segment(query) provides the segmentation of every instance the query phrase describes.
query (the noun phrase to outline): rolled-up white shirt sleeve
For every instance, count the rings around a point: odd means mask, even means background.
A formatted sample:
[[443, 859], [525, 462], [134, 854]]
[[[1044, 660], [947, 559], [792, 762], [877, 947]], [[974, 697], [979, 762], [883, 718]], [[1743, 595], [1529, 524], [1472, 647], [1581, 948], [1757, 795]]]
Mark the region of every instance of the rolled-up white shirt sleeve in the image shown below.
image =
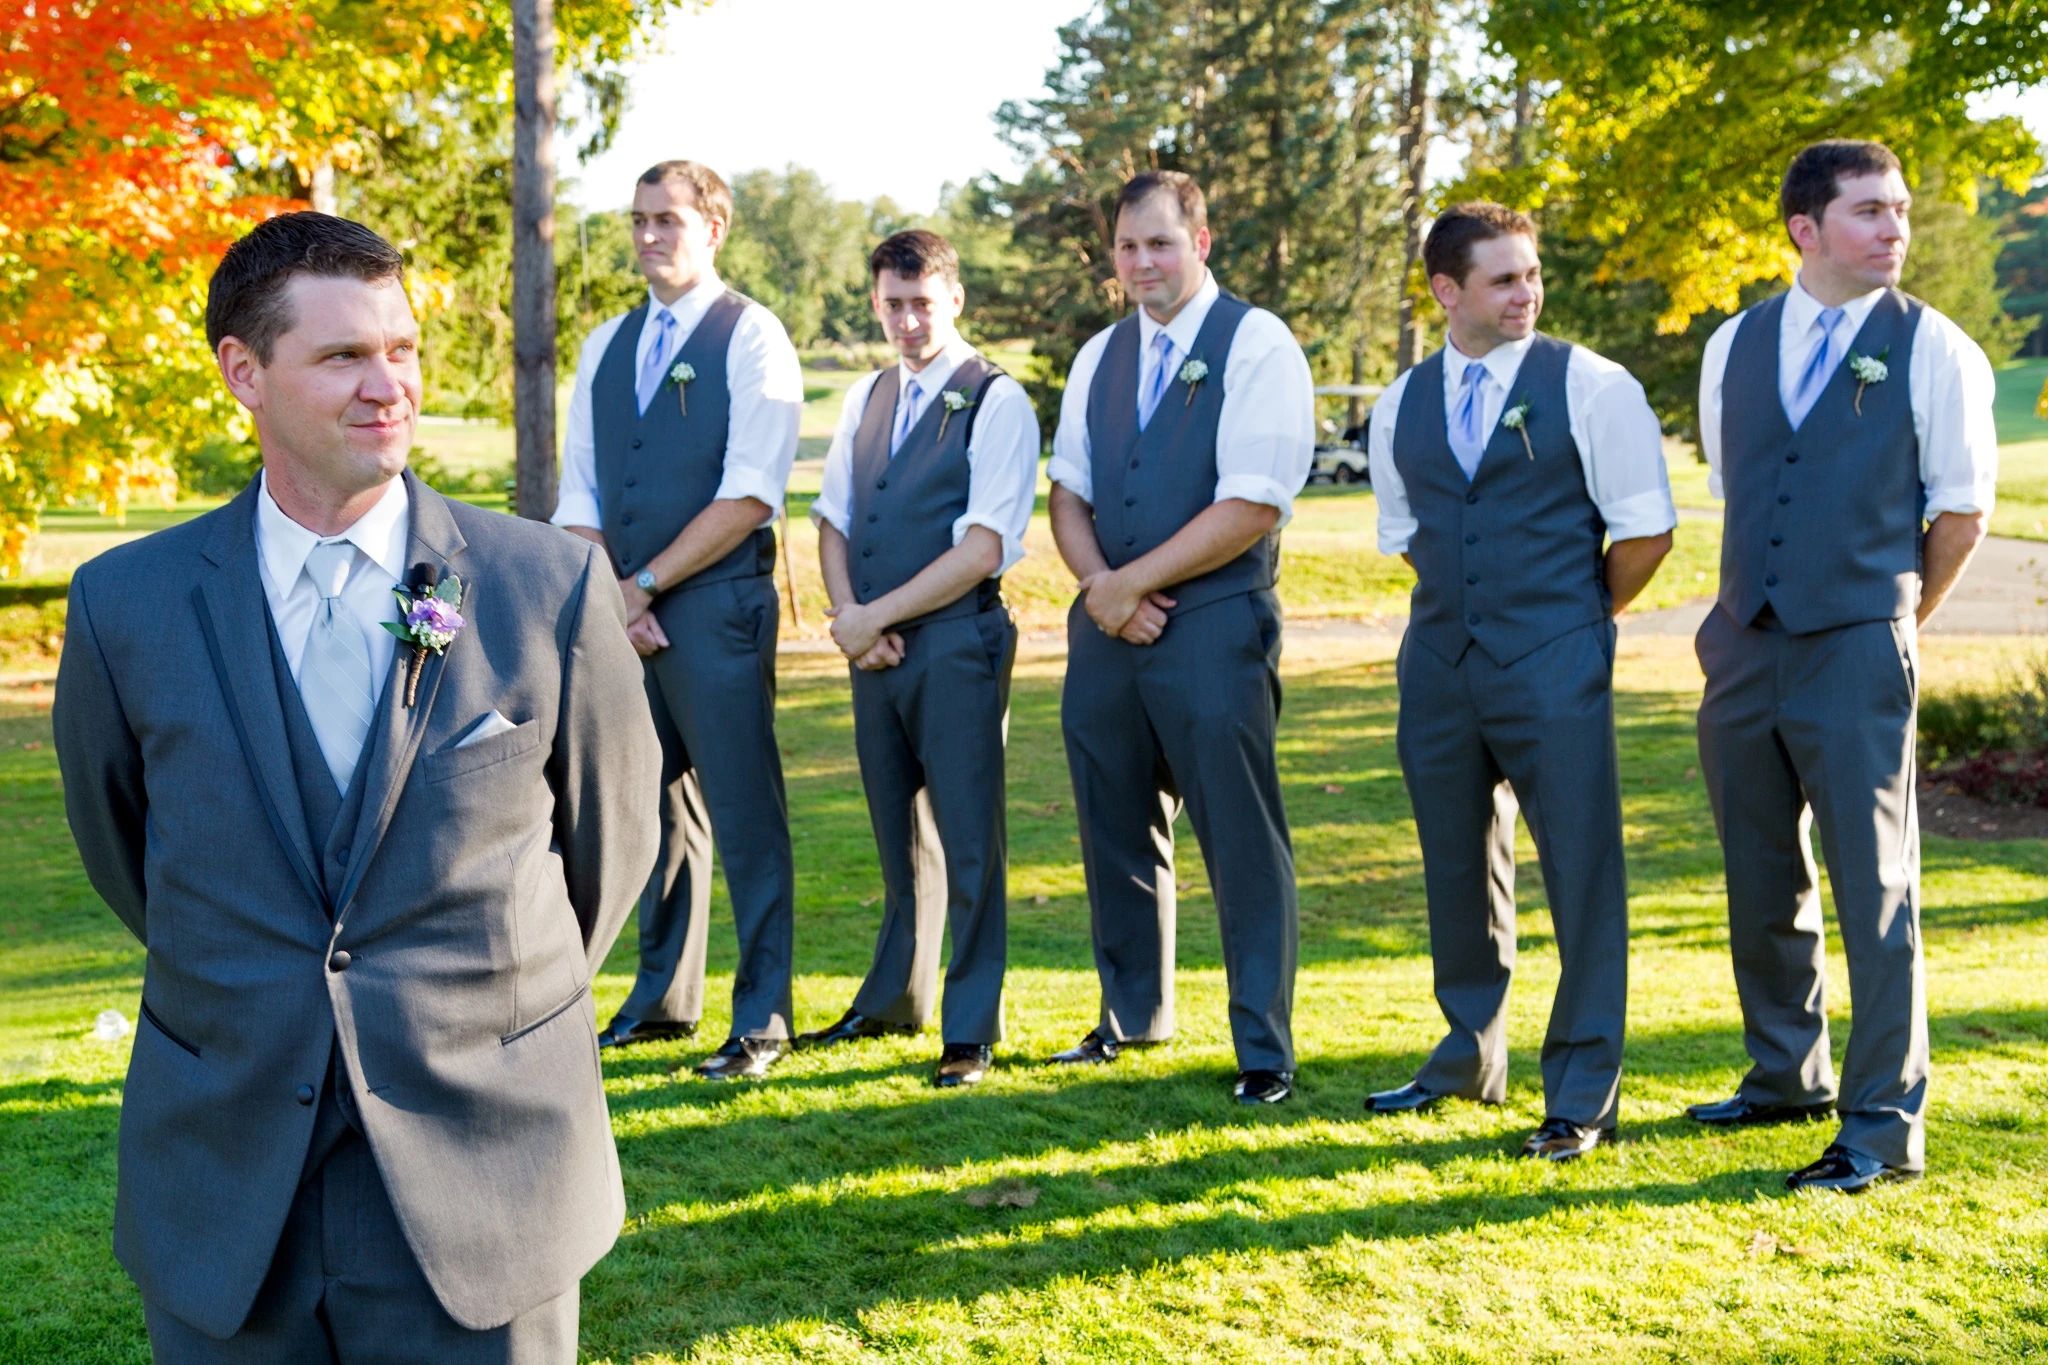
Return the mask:
[[730, 402], [725, 461], [716, 499], [754, 498], [769, 507], [768, 524], [781, 509], [796, 451], [803, 401], [803, 385], [799, 358], [781, 323], [762, 306], [752, 304], [740, 316], [728, 344], [727, 361]]
[[1418, 526], [1393, 455], [1396, 423], [1405, 389], [1414, 372], [1412, 368], [1394, 379], [1376, 402], [1369, 420], [1367, 441], [1368, 467], [1373, 494], [1377, 505], [1377, 536], [1380, 552], [1391, 555], [1406, 554]]
[[1708, 485], [1710, 496], [1725, 499], [1722, 475], [1723, 452], [1721, 446], [1723, 386], [1726, 368], [1733, 341], [1743, 316], [1739, 313], [1725, 321], [1710, 337], [1703, 354], [1700, 383], [1698, 417], [1700, 450], [1709, 467]]
[[1990, 515], [1995, 507], [1998, 450], [1994, 416], [1996, 386], [1993, 370], [1982, 348], [1949, 319], [1928, 309], [1917, 330], [1911, 360], [1911, 399], [1916, 422], [1927, 521], [1947, 512]]
[[1610, 540], [1617, 541], [1661, 535], [1675, 528], [1677, 517], [1663, 454], [1661, 427], [1640, 382], [1623, 367], [1583, 347], [1574, 346], [1567, 364], [1567, 403], [1572, 436], [1579, 451], [1589, 494], [1606, 524]]
[[624, 318], [618, 316], [599, 325], [586, 340], [579, 353], [567, 419], [558, 503], [550, 519], [555, 526], [601, 529], [603, 523], [597, 493], [592, 387], [595, 372]]
[[851, 445], [880, 372], [855, 380], [845, 395], [840, 416], [825, 458], [820, 492], [810, 505], [809, 516], [814, 523], [829, 524], [844, 536], [850, 533], [852, 490]]
[[1312, 377], [1304, 354], [1285, 324], [1266, 310], [1254, 309], [1240, 321], [1223, 374], [1224, 394], [1216, 438], [1217, 485], [1214, 500], [1237, 499], [1276, 507], [1283, 527], [1291, 518], [1295, 496], [1305, 484], [1312, 464], [1314, 444], [1314, 402]]
[[982, 526], [996, 533], [1002, 541], [1002, 563], [990, 577], [998, 577], [1026, 557], [1023, 540], [1035, 503], [1041, 433], [1036, 414], [1023, 388], [1006, 374], [993, 380], [981, 402], [968, 451], [970, 478], [967, 508], [952, 526], [952, 543], [957, 546], [972, 526]]
[[1087, 428], [1087, 407], [1089, 391], [1112, 329], [1104, 329], [1085, 343], [1070, 369], [1054, 437], [1052, 455], [1047, 471], [1050, 481], [1066, 488], [1093, 506], [1091, 453]]

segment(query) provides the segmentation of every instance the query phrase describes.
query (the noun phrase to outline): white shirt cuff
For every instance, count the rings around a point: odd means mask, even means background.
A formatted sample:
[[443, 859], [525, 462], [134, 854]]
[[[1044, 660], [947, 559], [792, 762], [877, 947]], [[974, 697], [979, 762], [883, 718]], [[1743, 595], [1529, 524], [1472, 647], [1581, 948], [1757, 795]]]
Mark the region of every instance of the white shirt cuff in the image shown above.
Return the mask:
[[990, 530], [998, 536], [1002, 547], [1002, 562], [991, 578], [998, 578], [1023, 559], [1026, 553], [1021, 542], [1007, 533], [1005, 527], [990, 517], [970, 512], [957, 519], [952, 527], [952, 542], [957, 548], [971, 527], [980, 526]]
[[1995, 508], [1995, 492], [1993, 488], [1966, 485], [1928, 490], [1924, 516], [1930, 522], [1938, 515], [1951, 512], [1968, 515], [1982, 513], [1988, 517]]
[[550, 520], [553, 525], [560, 527], [582, 527], [602, 530], [602, 522], [595, 498], [586, 491], [564, 489], [558, 495], [558, 504]]
[[1419, 525], [1418, 521], [1411, 517], [1382, 516], [1378, 519], [1378, 547], [1381, 553], [1389, 555], [1406, 554]]
[[768, 506], [769, 516], [761, 525], [769, 525], [783, 508], [784, 491], [771, 476], [762, 471], [728, 465], [714, 496], [717, 500], [753, 498]]
[[812, 501], [807, 512], [813, 524], [826, 524], [831, 526], [843, 536], [850, 535], [850, 513], [845, 509], [837, 507], [822, 496]]
[[1660, 490], [1653, 490], [1598, 505], [1611, 542], [1661, 535], [1675, 528], [1677, 518], [1672, 501]]
[[1275, 530], [1285, 526], [1292, 518], [1293, 492], [1275, 479], [1259, 475], [1236, 474], [1219, 479], [1213, 501], [1236, 499], [1275, 507], [1281, 514]]
[[1056, 455], [1048, 464], [1047, 475], [1050, 482], [1063, 486], [1086, 502], [1093, 503], [1091, 474], [1062, 457]]

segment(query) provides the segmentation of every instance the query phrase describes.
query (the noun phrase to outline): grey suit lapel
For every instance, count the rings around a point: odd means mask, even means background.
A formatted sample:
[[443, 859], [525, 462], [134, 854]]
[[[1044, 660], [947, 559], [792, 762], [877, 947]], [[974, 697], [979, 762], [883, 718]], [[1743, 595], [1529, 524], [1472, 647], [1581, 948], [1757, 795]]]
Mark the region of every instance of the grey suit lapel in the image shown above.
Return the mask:
[[[338, 923], [345, 915], [368, 864], [389, 827], [399, 796], [412, 767], [445, 670], [446, 654], [427, 654], [413, 707], [405, 707], [405, 683], [411, 649], [402, 643], [394, 653], [392, 674], [386, 681], [357, 780], [364, 784], [357, 825], [334, 905], [334, 918]], [[442, 496], [422, 485], [408, 469], [404, 474], [411, 505], [407, 585], [436, 582], [457, 571], [455, 562], [466, 546]], [[463, 574], [462, 614], [471, 621], [475, 583]], [[468, 634], [466, 629], [447, 649], [461, 652]]]
[[305, 812], [297, 790], [271, 658], [268, 605], [256, 553], [254, 524], [257, 484], [253, 482], [222, 513], [202, 553], [216, 571], [195, 589], [195, 605], [212, 663], [220, 679], [238, 741], [262, 799], [264, 813], [294, 870], [317, 905], [325, 903], [307, 832]]

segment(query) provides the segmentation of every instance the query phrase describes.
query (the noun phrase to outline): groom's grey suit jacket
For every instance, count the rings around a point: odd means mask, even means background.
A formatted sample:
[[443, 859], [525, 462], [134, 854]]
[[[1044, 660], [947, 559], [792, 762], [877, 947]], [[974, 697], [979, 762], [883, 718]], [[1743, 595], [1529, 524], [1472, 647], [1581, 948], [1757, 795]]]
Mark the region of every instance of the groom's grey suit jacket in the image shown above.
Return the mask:
[[[344, 813], [323, 848], [311, 839], [284, 719], [290, 675], [278, 672], [254, 537], [255, 485], [220, 510], [101, 555], [74, 576], [54, 719], [68, 815], [90, 881], [147, 949], [141, 1013], [122, 1105], [114, 1250], [147, 1299], [213, 1336], [229, 1336], [244, 1322], [273, 1256], [330, 1083], [365, 1134], [407, 1239], [441, 1304], [465, 1327], [489, 1328], [568, 1289], [612, 1244], [624, 1217], [622, 1186], [600, 1076], [588, 984], [645, 883], [654, 854], [658, 750], [611, 570], [598, 550], [555, 529], [452, 503], [410, 475], [409, 580], [460, 576], [466, 629], [423, 669], [414, 706], [404, 706], [407, 647], [398, 648]], [[467, 732], [494, 710], [515, 727], [460, 746]]]

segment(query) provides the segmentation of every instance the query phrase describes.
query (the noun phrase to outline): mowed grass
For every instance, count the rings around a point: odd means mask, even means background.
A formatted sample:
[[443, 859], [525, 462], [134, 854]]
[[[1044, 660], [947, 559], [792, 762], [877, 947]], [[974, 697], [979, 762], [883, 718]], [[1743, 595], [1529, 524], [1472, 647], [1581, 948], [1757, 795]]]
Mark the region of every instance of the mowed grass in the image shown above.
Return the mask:
[[[1619, 673], [1620, 742], [1632, 887], [1631, 1027], [1619, 1146], [1560, 1169], [1514, 1160], [1512, 1149], [1543, 1114], [1535, 1060], [1557, 964], [1541, 883], [1523, 839], [1521, 962], [1512, 1007], [1513, 1080], [1507, 1105], [1365, 1122], [1362, 1095], [1406, 1079], [1437, 1035], [1415, 838], [1394, 754], [1395, 684], [1384, 645], [1299, 632], [1289, 640], [1281, 757], [1301, 884], [1300, 1090], [1292, 1105], [1250, 1113], [1228, 1102], [1232, 1063], [1213, 906], [1192, 838], [1180, 842], [1180, 1037], [1096, 1071], [1052, 1070], [1037, 1061], [1093, 1024], [1096, 997], [1073, 815], [1056, 723], [1062, 659], [1037, 647], [1019, 665], [1010, 736], [1010, 1032], [979, 1091], [941, 1095], [926, 1085], [937, 1034], [795, 1056], [763, 1083], [720, 1089], [673, 1073], [703, 1054], [695, 1043], [643, 1047], [605, 1065], [631, 1215], [618, 1247], [584, 1281], [584, 1357], [604, 1361], [1106, 1360], [2011, 1360], [2048, 1351], [2048, 847], [1927, 841], [1924, 914], [1934, 1066], [1928, 1178], [1857, 1199], [1785, 1195], [1781, 1174], [1817, 1155], [1827, 1128], [1705, 1132], [1678, 1116], [1685, 1102], [1728, 1094], [1744, 1067], [1725, 939], [1719, 858], [1697, 773], [1692, 722], [1700, 683], [1686, 641], [1625, 638]], [[0, 705], [0, 1360], [143, 1361], [147, 1356], [137, 1299], [108, 1253], [117, 1112], [127, 1047], [89, 1037], [99, 1009], [135, 1014], [142, 955], [83, 882], [63, 822], [43, 687]], [[824, 657], [785, 657], [778, 708], [797, 851], [799, 1025], [834, 1018], [865, 971], [877, 914], [875, 860], [855, 770], [845, 676]], [[2017, 645], [1938, 640], [1924, 649], [1928, 686], [1982, 675]], [[734, 948], [720, 891], [704, 1039], [722, 1038]], [[622, 1001], [634, 967], [630, 925], [596, 984], [600, 1020]], [[1839, 1059], [1850, 1003], [1838, 954], [1830, 978]]]

